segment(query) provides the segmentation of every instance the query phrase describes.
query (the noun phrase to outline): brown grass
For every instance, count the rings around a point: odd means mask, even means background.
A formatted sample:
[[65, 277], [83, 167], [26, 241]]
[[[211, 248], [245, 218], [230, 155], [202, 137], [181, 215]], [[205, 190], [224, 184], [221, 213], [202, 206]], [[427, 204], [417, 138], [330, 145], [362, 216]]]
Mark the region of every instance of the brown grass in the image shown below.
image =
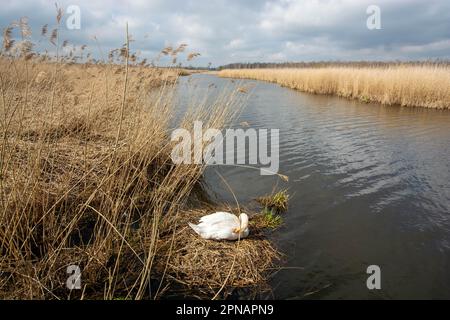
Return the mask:
[[[184, 283], [190, 288], [196, 272], [184, 269], [186, 263], [199, 264], [201, 260], [188, 257], [195, 252], [180, 257], [176, 244], [186, 242], [185, 220], [192, 213], [185, 208], [195, 200], [193, 191], [199, 187], [204, 167], [200, 165], [174, 165], [171, 160], [170, 124], [173, 114], [173, 88], [180, 70], [169, 68], [150, 68], [133, 58], [127, 43], [121, 50], [122, 66], [112, 62], [108, 64], [74, 63], [66, 57], [42, 55], [30, 51], [22, 53], [15, 50], [7, 33], [0, 59], [0, 120], [2, 136], [0, 150], [0, 298], [17, 299], [68, 299], [157, 298], [168, 292], [173, 281]], [[222, 128], [237, 110], [233, 96], [225, 95], [210, 106], [199, 106], [187, 113], [180, 126], [190, 128], [194, 119], [202, 120], [205, 127]], [[247, 274], [233, 274], [225, 285], [253, 284], [260, 279], [253, 276], [265, 271], [251, 266], [257, 259], [273, 252], [273, 248], [267, 245], [267, 250], [251, 251], [243, 258], [254, 279], [246, 282]], [[217, 254], [217, 249], [227, 250], [218, 264], [227, 265], [235, 244], [208, 243], [189, 234], [190, 241], [200, 243], [206, 259]], [[66, 288], [68, 265], [78, 265], [82, 272], [82, 289], [71, 291]], [[196, 290], [215, 287], [224, 277], [203, 281]], [[58, 32], [52, 32], [49, 41], [58, 47]], [[169, 257], [171, 264], [165, 269], [156, 268]], [[208, 259], [209, 266], [215, 270], [215, 264]], [[198, 247], [190, 246], [184, 250], [193, 250]]]
[[425, 65], [421, 66], [399, 65], [384, 68], [378, 67], [336, 67], [289, 69], [228, 69], [218, 72], [221, 77], [244, 78], [273, 82], [286, 87], [310, 93], [335, 95], [347, 98], [356, 99], [366, 102], [376, 102], [388, 105], [398, 105], [410, 107], [421, 107], [443, 109], [450, 109], [450, 68], [445, 65]]

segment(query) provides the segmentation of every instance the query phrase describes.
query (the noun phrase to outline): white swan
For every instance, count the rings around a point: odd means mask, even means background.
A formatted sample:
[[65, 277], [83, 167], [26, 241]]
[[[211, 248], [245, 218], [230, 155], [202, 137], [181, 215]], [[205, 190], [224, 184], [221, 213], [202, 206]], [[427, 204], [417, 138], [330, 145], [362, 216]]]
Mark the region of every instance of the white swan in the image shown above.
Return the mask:
[[248, 223], [248, 215], [245, 213], [241, 213], [238, 217], [232, 213], [224, 212], [218, 212], [204, 216], [199, 220], [201, 222], [197, 225], [188, 223], [193, 230], [204, 239], [223, 240], [233, 240], [242, 239], [248, 236], [249, 232]]

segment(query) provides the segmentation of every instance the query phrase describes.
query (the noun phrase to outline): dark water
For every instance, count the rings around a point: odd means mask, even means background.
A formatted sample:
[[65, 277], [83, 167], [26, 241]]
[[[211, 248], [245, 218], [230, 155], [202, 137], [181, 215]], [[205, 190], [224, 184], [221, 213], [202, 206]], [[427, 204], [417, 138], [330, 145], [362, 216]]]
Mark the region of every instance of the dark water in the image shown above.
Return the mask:
[[[289, 182], [284, 182], [274, 176], [260, 176], [259, 171], [236, 167], [212, 167], [207, 170], [207, 180], [217, 198], [233, 203], [233, 196], [214, 170], [219, 171], [230, 185], [242, 204], [250, 204], [255, 197], [271, 192], [274, 187], [288, 188], [291, 195], [289, 210], [284, 216], [284, 225], [273, 234], [273, 238], [286, 256], [283, 268], [272, 277], [273, 297], [280, 299], [358, 299], [375, 298], [394, 299], [425, 298], [450, 298], [450, 111], [445, 111], [366, 104], [334, 97], [309, 95], [268, 83], [245, 80], [239, 84], [253, 87], [245, 107], [237, 122], [246, 121], [254, 128], [280, 128], [280, 172], [289, 176]], [[179, 87], [181, 105], [193, 96], [216, 95], [225, 87], [230, 85], [231, 80], [208, 75], [195, 75], [181, 80]], [[381, 267], [381, 290], [368, 290], [366, 267], [373, 264]], [[218, 88], [210, 89], [213, 82]]]

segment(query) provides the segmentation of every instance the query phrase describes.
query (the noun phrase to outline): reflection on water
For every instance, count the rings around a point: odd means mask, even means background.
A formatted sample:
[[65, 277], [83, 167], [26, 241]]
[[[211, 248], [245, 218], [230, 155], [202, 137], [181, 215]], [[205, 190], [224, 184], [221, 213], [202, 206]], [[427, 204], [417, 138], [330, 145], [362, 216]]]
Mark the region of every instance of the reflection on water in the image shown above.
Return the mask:
[[[255, 197], [272, 191], [274, 185], [289, 189], [292, 198], [289, 209], [284, 218], [285, 224], [273, 236], [286, 256], [285, 268], [276, 273], [272, 280], [274, 297], [279, 299], [302, 298], [450, 298], [450, 111], [444, 111], [415, 108], [387, 107], [374, 104], [365, 104], [334, 97], [309, 95], [267, 83], [243, 80], [242, 85], [253, 85], [246, 106], [236, 123], [247, 121], [254, 128], [280, 128], [280, 172], [289, 176], [288, 184], [272, 176], [260, 176], [259, 171], [236, 167], [209, 167], [206, 174], [212, 192], [221, 199], [232, 202], [234, 198], [214, 170], [219, 171], [231, 186], [241, 203], [249, 203]], [[229, 86], [231, 80], [207, 75], [195, 75], [181, 80], [179, 87], [180, 107], [192, 96], [219, 94], [224, 86]], [[372, 264], [380, 265], [382, 274], [382, 290], [369, 291], [366, 286], [366, 267]], [[190, 90], [186, 89], [186, 81], [191, 81]]]

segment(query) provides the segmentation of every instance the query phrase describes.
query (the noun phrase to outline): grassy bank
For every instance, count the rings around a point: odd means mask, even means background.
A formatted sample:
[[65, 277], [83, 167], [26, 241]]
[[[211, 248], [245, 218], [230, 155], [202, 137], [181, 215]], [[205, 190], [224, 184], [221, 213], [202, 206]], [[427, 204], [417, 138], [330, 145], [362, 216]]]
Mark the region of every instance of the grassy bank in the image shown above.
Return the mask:
[[398, 105], [412, 107], [421, 107], [443, 109], [450, 109], [450, 70], [449, 66], [415, 66], [401, 65], [386, 67], [341, 67], [282, 69], [227, 69], [219, 72], [219, 76], [226, 77], [252, 79], [273, 82], [286, 87], [310, 93], [335, 95], [347, 98], [356, 99], [366, 102], [376, 102], [388, 105]]
[[[174, 165], [170, 157], [172, 148], [170, 123], [174, 112], [173, 89], [180, 71], [169, 68], [150, 68], [134, 58], [126, 43], [113, 61], [98, 63], [71, 63], [70, 57], [58, 55], [60, 41], [52, 31], [49, 40], [55, 47], [57, 55], [49, 56], [32, 52], [27, 44], [28, 25], [20, 25], [24, 40], [13, 45], [6, 31], [0, 61], [0, 122], [1, 126], [0, 173], [0, 298], [13, 299], [127, 299], [160, 298], [182, 287], [184, 294], [193, 296], [199, 292], [217, 297], [226, 297], [234, 288], [259, 283], [270, 265], [274, 250], [269, 242], [254, 241], [256, 236], [238, 243], [216, 243], [196, 238], [186, 226], [187, 221], [195, 222], [199, 215], [191, 212], [208, 213], [200, 200], [205, 193], [200, 189], [204, 165]], [[231, 93], [207, 106], [198, 106], [186, 114], [179, 126], [191, 129], [193, 120], [202, 120], [205, 127], [223, 128], [237, 110]], [[81, 289], [71, 291], [66, 287], [67, 267], [77, 265], [81, 272]], [[233, 259], [243, 246], [251, 252], [251, 259]], [[190, 257], [198, 247], [202, 247], [203, 257]], [[199, 283], [196, 275], [215, 274]], [[250, 270], [250, 274], [236, 272], [243, 269]], [[186, 249], [186, 245], [195, 241], [195, 245]], [[214, 263], [208, 260], [214, 255]]]

